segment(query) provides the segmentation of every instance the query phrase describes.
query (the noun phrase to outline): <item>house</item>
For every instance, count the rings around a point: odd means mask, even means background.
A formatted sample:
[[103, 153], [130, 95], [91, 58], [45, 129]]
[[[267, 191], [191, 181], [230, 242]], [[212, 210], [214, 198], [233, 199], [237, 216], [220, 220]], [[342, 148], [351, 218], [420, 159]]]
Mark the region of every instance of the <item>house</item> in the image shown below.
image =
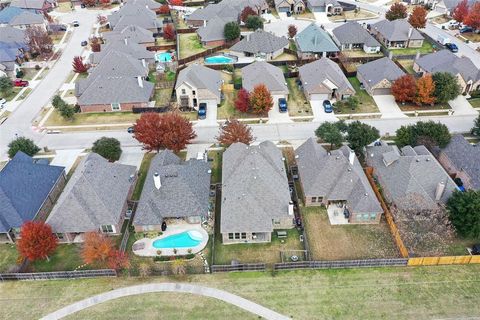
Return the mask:
[[304, 198], [305, 206], [326, 206], [329, 214], [331, 223], [336, 220], [340, 223], [379, 223], [383, 210], [365, 174], [361, 165], [354, 152], [347, 146], [328, 152], [314, 138], [310, 138], [294, 151]]
[[438, 160], [450, 176], [456, 179], [460, 179], [465, 189], [480, 190], [480, 148], [477, 146], [469, 143], [463, 136], [458, 134], [459, 135], [454, 135], [448, 145], [439, 152]]
[[142, 45], [124, 39], [124, 41], [116, 41], [101, 45], [100, 52], [94, 52], [90, 54], [89, 60], [90, 64], [94, 66], [100, 63], [107, 54], [111, 51], [115, 51], [124, 53], [129, 55], [138, 60], [143, 61], [148, 65], [154, 64], [155, 60], [155, 52], [149, 51]]
[[438, 207], [444, 205], [452, 193], [457, 188], [454, 182], [430, 152], [423, 146], [415, 146], [417, 147], [406, 146], [400, 149], [398, 147], [388, 145], [384, 142], [377, 146], [369, 146], [366, 150], [366, 161], [368, 166], [373, 168], [373, 174], [382, 188], [382, 192], [386, 200], [400, 210], [430, 210]]
[[442, 50], [421, 57], [415, 60], [413, 66], [414, 72], [423, 73], [448, 72], [456, 77], [463, 93], [467, 94], [474, 90], [480, 90], [480, 69], [476, 67], [468, 57], [464, 56], [459, 57], [448, 50]]
[[307, 2], [307, 7], [313, 12], [323, 12], [335, 15], [339, 15], [343, 12], [343, 8], [338, 1], [334, 0], [306, 0]]
[[291, 201], [287, 177], [281, 151], [271, 141], [265, 141], [256, 146], [248, 146], [242, 143], [234, 143], [223, 153], [222, 175], [223, 177], [220, 228], [223, 244], [242, 243], [259, 243], [271, 241], [271, 234], [274, 229], [288, 229], [293, 228], [293, 205]]
[[377, 40], [383, 44], [386, 48], [419, 48], [423, 46], [424, 37], [404, 19], [398, 19], [393, 21], [383, 20], [372, 25], [370, 30]]
[[5, 75], [12, 78], [16, 76], [17, 71], [20, 69], [19, 64], [21, 64], [28, 52], [28, 46], [25, 42], [25, 31], [9, 26], [0, 27], [0, 74]]
[[224, 31], [225, 25], [229, 22], [234, 21], [230, 18], [217, 17], [209, 20], [205, 25], [197, 29], [197, 34], [203, 46], [219, 46], [225, 44], [226, 40], [225, 38]]
[[129, 0], [129, 3], [144, 7], [145, 7], [153, 11], [154, 11], [158, 10], [161, 6], [161, 3], [151, 0]]
[[264, 84], [270, 92], [274, 100], [281, 98], [289, 99], [288, 98], [289, 91], [282, 69], [279, 68], [264, 61], [257, 61], [242, 68], [242, 86], [249, 92], [253, 92], [255, 87], [261, 84]]
[[164, 150], [156, 155], [152, 160], [137, 208], [133, 223], [136, 232], [155, 231], [162, 231], [162, 223], [179, 223], [200, 224], [209, 217], [209, 196], [211, 172], [209, 164], [203, 160], [191, 159], [187, 161], [183, 161], [170, 150]]
[[37, 13], [49, 12], [53, 10], [57, 5], [57, 1], [53, 0], [12, 0], [10, 4], [10, 7], [17, 7], [22, 9], [26, 9]]
[[46, 20], [45, 20], [43, 15], [27, 11], [25, 11], [15, 16], [10, 20], [9, 25], [16, 28], [25, 30], [26, 29], [32, 27], [38, 27], [44, 30], [45, 32], [47, 29], [47, 25]]
[[197, 109], [200, 103], [205, 103], [210, 107], [216, 107], [221, 101], [221, 89], [223, 82], [222, 77], [220, 72], [198, 64], [192, 64], [179, 72], [175, 87], [177, 102], [181, 108], [188, 109], [192, 108]]
[[112, 42], [121, 41], [125, 41], [127, 38], [127, 42], [139, 44], [146, 47], [155, 46], [155, 38], [152, 31], [146, 29], [136, 25], [129, 25], [122, 29], [114, 31], [107, 32], [102, 34], [102, 38], [107, 44]]
[[306, 28], [298, 34], [296, 35], [295, 40], [298, 53], [299, 57], [303, 59], [311, 59], [325, 56], [328, 57], [335, 56], [339, 51], [338, 47], [335, 44], [328, 33], [316, 24], [312, 23]]
[[[439, 12], [448, 16], [452, 15], [454, 10], [458, 4], [459, 2], [460, 4], [461, 0], [440, 0], [438, 1], [434, 0], [432, 4], [432, 5], [436, 12]], [[470, 8], [477, 0], [467, 0], [468, 7]]]
[[277, 36], [272, 33], [259, 29], [254, 32], [247, 35], [240, 41], [231, 47], [230, 50], [240, 56], [249, 57], [257, 57], [265, 60], [272, 60], [276, 58], [284, 52], [283, 48], [288, 48], [289, 42], [287, 38]]
[[383, 57], [383, 58], [366, 63], [357, 67], [357, 78], [369, 94], [374, 95], [387, 95], [391, 94], [391, 88], [394, 81], [405, 74], [394, 62], [387, 57]]
[[20, 229], [24, 222], [33, 220], [44, 221], [54, 204], [65, 184], [66, 179], [64, 167], [50, 165], [47, 160], [35, 159], [20, 151], [6, 165], [0, 172], [0, 242], [14, 242], [19, 237]]
[[150, 31], [155, 35], [161, 32], [163, 26], [163, 22], [157, 18], [156, 13], [150, 10], [144, 6], [128, 2], [120, 8], [122, 9], [115, 12], [108, 16], [108, 22], [111, 29], [115, 31], [121, 30], [130, 25], [136, 25]]
[[298, 68], [299, 76], [305, 95], [308, 100], [321, 100], [319, 101], [334, 99], [340, 100], [345, 99], [355, 94], [355, 90], [337, 64], [328, 58], [323, 57], [318, 60], [304, 65]]
[[289, 12], [295, 14], [299, 14], [304, 12], [306, 8], [306, 3], [302, 0], [276, 0], [274, 1], [277, 12]]
[[78, 165], [59, 198], [47, 220], [60, 242], [82, 242], [84, 234], [88, 232], [100, 232], [111, 235], [120, 235], [127, 208], [127, 201], [132, 195], [136, 180], [136, 167], [117, 163], [112, 163], [96, 153], [89, 153]]
[[364, 28], [358, 23], [352, 21], [339, 26], [332, 30], [333, 36], [334, 41], [339, 47], [341, 51], [348, 50], [362, 50], [366, 53], [376, 53], [380, 52], [380, 43]]

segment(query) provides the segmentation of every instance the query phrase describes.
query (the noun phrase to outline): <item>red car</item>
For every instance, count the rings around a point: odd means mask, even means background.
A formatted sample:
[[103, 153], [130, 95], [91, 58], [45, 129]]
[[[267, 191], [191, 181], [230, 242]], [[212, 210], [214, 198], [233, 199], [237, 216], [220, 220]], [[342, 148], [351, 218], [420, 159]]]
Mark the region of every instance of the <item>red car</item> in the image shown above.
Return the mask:
[[16, 79], [13, 81], [13, 85], [16, 87], [27, 87], [29, 84], [29, 82], [25, 80], [20, 79]]

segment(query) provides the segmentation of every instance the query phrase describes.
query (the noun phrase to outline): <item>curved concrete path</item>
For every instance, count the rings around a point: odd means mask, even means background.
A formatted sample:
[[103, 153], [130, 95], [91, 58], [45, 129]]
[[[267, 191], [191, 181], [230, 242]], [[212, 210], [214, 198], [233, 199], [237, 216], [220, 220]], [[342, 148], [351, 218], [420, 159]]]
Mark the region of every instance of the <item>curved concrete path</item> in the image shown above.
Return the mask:
[[236, 295], [230, 293], [222, 290], [196, 285], [181, 283], [157, 283], [153, 284], [146, 284], [121, 288], [93, 296], [70, 305], [44, 316], [41, 320], [47, 320], [60, 319], [66, 316], [95, 305], [118, 298], [147, 293], [166, 292], [187, 293], [214, 298], [229, 303], [266, 319], [279, 320], [286, 320], [290, 318]]

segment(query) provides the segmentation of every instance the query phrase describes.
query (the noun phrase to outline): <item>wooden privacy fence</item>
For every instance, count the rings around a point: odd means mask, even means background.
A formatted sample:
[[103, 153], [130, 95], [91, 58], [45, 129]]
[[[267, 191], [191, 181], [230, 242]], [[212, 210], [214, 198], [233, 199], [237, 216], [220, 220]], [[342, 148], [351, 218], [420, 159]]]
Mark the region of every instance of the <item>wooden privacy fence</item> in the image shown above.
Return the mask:
[[266, 263], [250, 263], [252, 264], [248, 264], [226, 265], [212, 265], [211, 267], [211, 271], [212, 273], [225, 272], [246, 271], [265, 271], [266, 267]]
[[408, 258], [408, 251], [402, 240], [398, 229], [393, 219], [393, 215], [392, 215], [381, 194], [373, 178], [373, 168], [368, 166], [365, 170], [366, 175], [376, 195], [378, 200], [379, 200], [385, 215], [386, 220], [393, 238], [398, 249], [403, 259], [404, 258]]
[[102, 269], [100, 270], [91, 270], [69, 271], [49, 272], [27, 273], [0, 273], [0, 281], [25, 280], [43, 280], [66, 279], [86, 278], [103, 277], [115, 277], [118, 275], [114, 269]]
[[322, 261], [310, 261], [296, 262], [278, 263], [274, 264], [274, 270], [284, 270], [307, 269], [319, 269], [342, 268], [372, 267], [397, 266], [407, 266], [408, 259], [400, 258], [396, 258], [392, 259], [375, 259], [353, 260]]
[[431, 257], [424, 257], [408, 258], [408, 266], [425, 266], [442, 265], [465, 264], [480, 264], [480, 255], [470, 255], [468, 256], [453, 256]]

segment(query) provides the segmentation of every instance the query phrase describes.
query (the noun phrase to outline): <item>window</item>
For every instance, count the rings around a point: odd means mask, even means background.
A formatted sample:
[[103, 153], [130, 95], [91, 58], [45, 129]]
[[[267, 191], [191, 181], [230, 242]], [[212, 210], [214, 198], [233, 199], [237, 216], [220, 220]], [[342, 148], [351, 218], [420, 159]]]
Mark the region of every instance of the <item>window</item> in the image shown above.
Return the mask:
[[229, 233], [228, 235], [228, 239], [231, 240], [235, 237], [234, 236], [233, 233]]
[[278, 219], [274, 219], [273, 222], [275, 225], [280, 225], [280, 220]]
[[56, 235], [59, 240], [60, 240], [64, 239], [64, 235], [61, 233], [57, 233]]
[[370, 216], [370, 220], [375, 220], [377, 215], [375, 214], [377, 213], [371, 213]]
[[317, 197], [312, 197], [311, 202], [313, 203], [317, 202]]
[[117, 111], [121, 110], [120, 103], [112, 103], [111, 106], [112, 111]]
[[186, 94], [186, 90], [184, 89], [182, 89], [181, 92], [182, 94]]
[[241, 239], [246, 239], [246, 233], [241, 233]]
[[102, 227], [101, 228], [103, 233], [113, 233], [114, 231], [114, 229], [112, 225], [102, 225]]
[[235, 233], [234, 238], [236, 239], [240, 239], [240, 233]]
[[369, 216], [369, 214], [363, 214], [362, 217], [363, 220], [368, 220]]
[[195, 95], [196, 93], [196, 91], [194, 90], [192, 90], [192, 95]]

